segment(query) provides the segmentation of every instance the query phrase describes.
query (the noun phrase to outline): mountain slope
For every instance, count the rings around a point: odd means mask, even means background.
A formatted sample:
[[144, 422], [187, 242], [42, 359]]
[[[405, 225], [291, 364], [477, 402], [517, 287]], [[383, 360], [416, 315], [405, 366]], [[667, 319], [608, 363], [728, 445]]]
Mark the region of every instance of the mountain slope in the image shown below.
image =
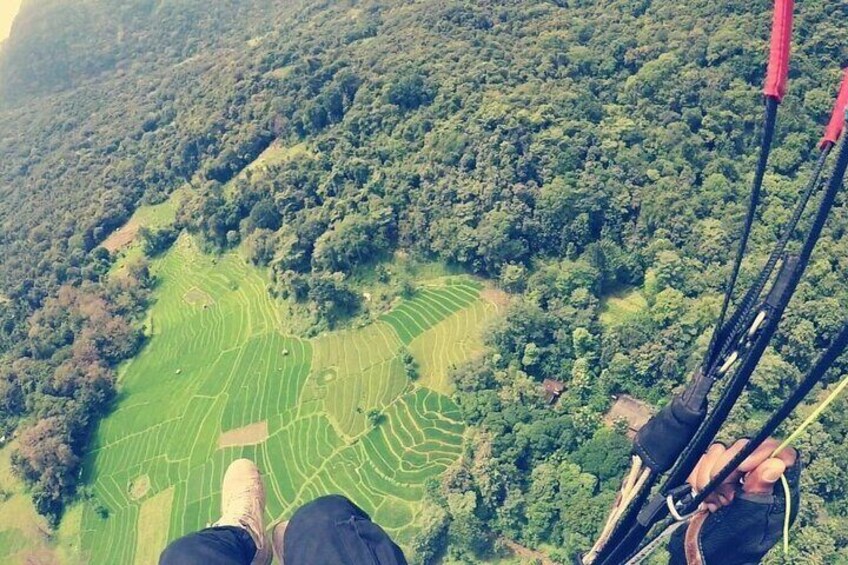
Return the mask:
[[[175, 227], [197, 233], [210, 251], [243, 244], [254, 264], [269, 267], [273, 297], [298, 303], [313, 314], [316, 329], [343, 324], [360, 299], [350, 277], [398, 251], [433, 256], [494, 279], [524, 298], [490, 338], [499, 355], [454, 376], [465, 419], [480, 431], [481, 461], [468, 460], [445, 476], [443, 502], [452, 518], [433, 531], [448, 536], [453, 557], [471, 559], [492, 551], [492, 539], [472, 534], [489, 529], [534, 546], [553, 544], [560, 552], [586, 543], [611, 490], [610, 466], [579, 451], [582, 445], [621, 447], [597, 428], [611, 392], [630, 392], [658, 402], [683, 380], [708, 332], [742, 216], [760, 127], [760, 91], [771, 2], [642, 0], [364, 2], [163, 1], [28, 2], [0, 61], [3, 106], [0, 117], [0, 349], [6, 356], [0, 387], [4, 429], [57, 417], [70, 402], [88, 402], [55, 385], [81, 343], [85, 323], [62, 310], [80, 302], [58, 300], [62, 285], [99, 293], [111, 259], [99, 246], [142, 203], [160, 202], [177, 187], [188, 186]], [[799, 4], [790, 91], [782, 106], [765, 205], [752, 239], [752, 256], [742, 269], [744, 282], [764, 259], [803, 183], [846, 56], [848, 6], [823, 0]], [[848, 296], [843, 286], [846, 208], [839, 206], [769, 359], [729, 432], [742, 433], [768, 410], [839, 327]], [[811, 442], [822, 455], [810, 465], [812, 510], [803, 519], [804, 536], [829, 536], [821, 546], [838, 551], [845, 543], [825, 533], [846, 512], [836, 489], [848, 467], [838, 425]], [[599, 300], [624, 286], [642, 287], [649, 307], [607, 330], [599, 322]], [[533, 384], [551, 376], [572, 384], [559, 412], [537, 407]], [[79, 457], [98, 416], [52, 432]], [[257, 174], [241, 171], [272, 145], [291, 156]], [[125, 296], [108, 310], [123, 319], [140, 316], [145, 306], [127, 308]], [[52, 500], [65, 500], [74, 491], [71, 480], [48, 490]], [[803, 556], [829, 560], [802, 544]], [[540, 493], [553, 493], [537, 505], [527, 501]], [[601, 481], [589, 488], [586, 473]]]

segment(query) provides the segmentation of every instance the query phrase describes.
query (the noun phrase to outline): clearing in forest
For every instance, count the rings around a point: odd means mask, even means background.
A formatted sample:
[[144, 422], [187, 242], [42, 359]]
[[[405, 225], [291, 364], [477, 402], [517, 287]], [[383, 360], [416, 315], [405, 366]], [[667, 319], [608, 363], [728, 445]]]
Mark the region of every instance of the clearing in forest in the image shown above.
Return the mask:
[[636, 399], [629, 395], [625, 394], [615, 398], [615, 402], [604, 418], [605, 425], [612, 426], [619, 420], [623, 420], [627, 423], [628, 429], [627, 435], [632, 439], [642, 426], [644, 426], [653, 415], [653, 411], [649, 405]]
[[143, 256], [142, 247], [138, 232], [143, 227], [153, 230], [164, 228], [173, 225], [176, 217], [178, 208], [188, 192], [186, 188], [182, 187], [173, 192], [165, 201], [154, 205], [143, 205], [138, 207], [135, 212], [127, 222], [107, 237], [100, 245], [113, 254], [118, 253], [119, 258], [112, 267], [112, 272], [116, 273], [125, 268], [130, 262]]
[[[274, 141], [238, 174], [229, 181], [224, 187], [224, 192], [229, 198], [235, 194], [237, 181], [247, 178], [266, 175], [269, 168], [281, 165], [289, 161], [302, 157], [311, 157], [312, 153], [304, 142], [289, 146], [284, 145], [278, 141]], [[273, 72], [268, 75], [277, 78], [284, 78]]]
[[[268, 296], [265, 276], [234, 253], [215, 258], [202, 254], [190, 237], [184, 236], [152, 267], [160, 282], [150, 314], [156, 329], [144, 350], [124, 367], [119, 405], [101, 424], [84, 467], [84, 478], [95, 494], [82, 512], [82, 545], [93, 563], [130, 563], [153, 560], [168, 541], [216, 520], [219, 512], [221, 477], [230, 461], [245, 456], [257, 462], [266, 479], [268, 523], [287, 518], [300, 505], [326, 493], [343, 493], [359, 504], [402, 544], [408, 544], [420, 524], [425, 481], [438, 475], [460, 456], [464, 429], [457, 406], [439, 390], [447, 390], [441, 369], [480, 349], [475, 327], [494, 315], [496, 306], [480, 297], [482, 285], [467, 277], [453, 277], [426, 284], [416, 295], [366, 327], [332, 332], [308, 340], [286, 335], [286, 313]], [[418, 383], [406, 376], [402, 355], [410, 350], [426, 376]], [[150, 485], [137, 500], [128, 486], [144, 475]], [[209, 296], [206, 308], [186, 307], [186, 294]], [[384, 417], [375, 427], [368, 413], [376, 410]], [[435, 358], [426, 357], [428, 344], [434, 344]]]
[[601, 324], [608, 328], [620, 325], [647, 308], [648, 304], [644, 295], [640, 289], [627, 288], [623, 291], [617, 292], [606, 297], [602, 302], [602, 308], [600, 316], [600, 320]]

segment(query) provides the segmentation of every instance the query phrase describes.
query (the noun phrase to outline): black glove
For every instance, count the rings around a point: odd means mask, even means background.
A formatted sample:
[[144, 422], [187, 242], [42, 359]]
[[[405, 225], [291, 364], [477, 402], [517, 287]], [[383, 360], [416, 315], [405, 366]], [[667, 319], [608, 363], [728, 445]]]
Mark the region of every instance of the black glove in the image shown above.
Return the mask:
[[[670, 565], [695, 565], [699, 556], [703, 565], [751, 565], [759, 563], [765, 555], [782, 537], [786, 506], [783, 485], [779, 481], [773, 485], [771, 492], [759, 493], [748, 492], [742, 484], [736, 486], [732, 503], [713, 512], [703, 512], [695, 516], [688, 527], [678, 529], [667, 546], [671, 555]], [[794, 464], [784, 472], [790, 486], [791, 498], [790, 523], [794, 523], [797, 516], [800, 499], [799, 479], [802, 467], [800, 453]], [[690, 558], [687, 562], [687, 551]]]

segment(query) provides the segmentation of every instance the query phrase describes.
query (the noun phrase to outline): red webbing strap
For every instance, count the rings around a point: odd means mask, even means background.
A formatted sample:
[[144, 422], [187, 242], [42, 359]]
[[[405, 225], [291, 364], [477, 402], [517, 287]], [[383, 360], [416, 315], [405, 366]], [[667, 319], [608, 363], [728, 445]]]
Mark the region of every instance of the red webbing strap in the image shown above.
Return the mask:
[[770, 52], [767, 76], [763, 92], [765, 96], [773, 98], [780, 102], [785, 95], [789, 69], [790, 48], [792, 31], [794, 4], [794, 0], [776, 0], [774, 10]]
[[831, 118], [819, 147], [824, 148], [829, 142], [832, 146], [836, 144], [843, 130], [845, 119], [846, 108], [848, 108], [848, 68], [846, 68], [843, 75], [843, 80]]

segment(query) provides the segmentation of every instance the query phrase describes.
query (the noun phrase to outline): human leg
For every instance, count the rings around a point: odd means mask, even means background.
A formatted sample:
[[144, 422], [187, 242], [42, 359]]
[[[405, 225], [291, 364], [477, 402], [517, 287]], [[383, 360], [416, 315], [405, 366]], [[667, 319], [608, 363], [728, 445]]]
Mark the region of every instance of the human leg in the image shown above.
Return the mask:
[[248, 532], [243, 528], [234, 526], [210, 527], [190, 534], [172, 542], [160, 556], [159, 565], [250, 565], [256, 553], [256, 545]]
[[252, 461], [245, 459], [235, 460], [228, 468], [222, 482], [221, 518], [211, 527], [176, 540], [169, 545], [160, 557], [160, 565], [267, 565], [271, 559], [271, 551], [266, 539], [264, 526], [265, 494], [260, 472]]
[[401, 550], [381, 527], [372, 522], [368, 514], [343, 496], [333, 495], [317, 499], [301, 507], [287, 524], [279, 524], [275, 529], [273, 539], [274, 549], [283, 565], [311, 565], [317, 563], [325, 565], [406, 565], [406, 560]]

